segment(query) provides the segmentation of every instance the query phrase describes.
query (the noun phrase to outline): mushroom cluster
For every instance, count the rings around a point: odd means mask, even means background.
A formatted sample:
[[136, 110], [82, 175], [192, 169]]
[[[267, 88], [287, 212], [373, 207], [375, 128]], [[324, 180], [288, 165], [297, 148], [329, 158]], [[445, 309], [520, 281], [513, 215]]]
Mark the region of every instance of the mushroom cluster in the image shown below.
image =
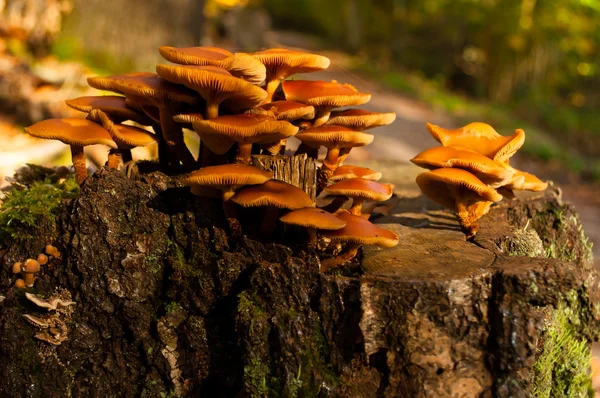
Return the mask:
[[424, 195], [436, 202], [455, 211], [460, 224], [468, 240], [472, 238], [478, 230], [477, 220], [489, 212], [492, 203], [506, 198], [513, 199], [515, 190], [543, 191], [549, 185], [531, 174], [515, 169], [509, 165], [509, 160], [524, 143], [525, 135], [523, 130], [517, 129], [512, 136], [502, 136], [486, 123], [474, 122], [458, 129], [450, 130], [428, 123], [427, 128], [431, 134], [443, 146], [427, 149], [410, 160], [415, 164], [430, 170], [417, 176], [416, 181]]
[[[376, 182], [381, 173], [342, 165], [352, 148], [369, 144], [375, 137], [363, 131], [394, 122], [394, 113], [376, 113], [354, 108], [338, 109], [364, 104], [370, 100], [371, 94], [359, 92], [354, 86], [333, 81], [285, 80], [295, 74], [321, 71], [329, 67], [330, 59], [320, 55], [277, 48], [251, 53], [233, 53], [217, 47], [178, 48], [163, 46], [158, 51], [171, 64], [163, 63], [156, 66], [156, 72], [139, 72], [88, 78], [91, 87], [112, 93], [108, 95], [82, 97], [67, 101], [68, 106], [87, 114], [87, 118], [50, 119], [32, 125], [25, 130], [34, 137], [59, 140], [70, 145], [78, 183], [82, 184], [88, 175], [83, 146], [98, 144], [108, 146], [107, 168], [115, 168], [132, 160], [131, 148], [157, 143], [160, 167], [172, 174], [185, 174], [180, 180], [196, 195], [222, 198], [224, 211], [232, 233], [241, 227], [237, 215], [241, 208], [261, 207], [264, 215], [260, 230], [263, 237], [270, 237], [278, 223], [306, 227], [309, 247], [316, 248], [317, 230], [332, 241], [345, 243], [346, 247], [338, 257], [328, 263], [328, 268], [353, 258], [360, 244], [396, 245], [398, 237], [371, 224], [362, 210], [364, 201], [382, 201], [392, 196], [392, 186]], [[327, 148], [327, 152], [317, 173], [317, 192], [335, 198], [326, 208], [316, 209], [314, 200], [298, 187], [272, 178], [273, 174], [250, 165], [252, 154], [286, 156], [287, 139], [295, 136], [301, 143], [296, 152], [317, 159], [321, 147]], [[197, 159], [184, 141], [184, 129], [192, 129], [201, 138]], [[341, 209], [348, 200], [353, 200], [349, 210]]]

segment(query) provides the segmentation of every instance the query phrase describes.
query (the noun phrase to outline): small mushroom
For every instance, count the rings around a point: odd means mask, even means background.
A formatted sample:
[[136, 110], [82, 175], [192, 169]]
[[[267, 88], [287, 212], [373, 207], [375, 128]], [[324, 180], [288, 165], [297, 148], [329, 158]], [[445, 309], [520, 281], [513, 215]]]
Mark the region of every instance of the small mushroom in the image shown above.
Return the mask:
[[38, 306], [50, 310], [56, 310], [60, 307], [65, 307], [76, 304], [74, 301], [69, 301], [60, 299], [55, 297], [48, 300], [43, 299], [36, 295], [31, 293], [25, 293], [26, 298]]
[[61, 255], [57, 248], [51, 245], [46, 245], [44, 250], [46, 254], [53, 257], [58, 259]]
[[12, 273], [14, 274], [18, 274], [22, 272], [21, 262], [15, 262], [13, 265], [12, 269]]
[[39, 254], [37, 258], [37, 262], [41, 265], [44, 265], [48, 263], [48, 259], [47, 255], [43, 254]]
[[336, 242], [345, 243], [344, 250], [337, 256], [323, 261], [321, 271], [324, 272], [351, 260], [355, 257], [361, 245], [365, 244], [370, 245], [376, 245], [384, 247], [393, 247], [397, 245], [399, 241], [398, 235], [391, 231], [379, 227], [362, 217], [350, 214], [347, 210], [341, 210], [335, 214], [341, 220], [346, 222], [346, 226], [340, 229], [332, 231], [324, 231], [322, 235]]
[[21, 289], [26, 287], [25, 281], [22, 279], [17, 279], [15, 282], [14, 287], [18, 289]]
[[154, 124], [154, 121], [145, 114], [140, 113], [126, 105], [126, 101], [125, 97], [117, 96], [105, 96], [86, 96], [64, 101], [66, 104], [72, 108], [83, 112], [90, 113], [94, 108], [102, 111], [108, 115], [114, 120], [119, 123], [123, 121], [130, 120], [142, 125], [148, 126]]
[[282, 223], [290, 225], [294, 225], [306, 228], [308, 237], [307, 242], [307, 246], [312, 249], [316, 247], [317, 239], [317, 230], [335, 230], [343, 228], [347, 223], [336, 216], [324, 210], [311, 207], [291, 211], [279, 218]]
[[[393, 186], [390, 184], [385, 184], [361, 178], [352, 178], [337, 182], [324, 188], [323, 192], [329, 195], [341, 196], [353, 199], [351, 208], [349, 209], [350, 213], [357, 216], [362, 214], [362, 205], [365, 200], [380, 202], [390, 199], [393, 193]], [[331, 209], [332, 212], [338, 209]]]
[[24, 278], [23, 278], [26, 286], [31, 288], [34, 284], [35, 276], [36, 272], [37, 274], [40, 270], [40, 266], [39, 262], [33, 259], [27, 259], [21, 266], [22, 270], [21, 273], [23, 274]]
[[479, 227], [476, 221], [488, 212], [492, 203], [500, 201], [503, 197], [472, 174], [465, 170], [452, 168], [440, 168], [417, 175], [416, 181], [423, 194], [438, 203], [455, 211], [462, 229], [469, 240], [476, 234]]
[[378, 181], [382, 176], [382, 172], [376, 172], [368, 168], [360, 167], [358, 166], [347, 165], [336, 168], [329, 180], [333, 182], [336, 182], [352, 178], [362, 178], [367, 180]]
[[343, 126], [358, 131], [362, 131], [373, 128], [390, 124], [396, 119], [396, 113], [384, 113], [372, 112], [360, 109], [347, 109], [340, 111], [332, 111], [329, 119], [326, 124], [331, 124]]

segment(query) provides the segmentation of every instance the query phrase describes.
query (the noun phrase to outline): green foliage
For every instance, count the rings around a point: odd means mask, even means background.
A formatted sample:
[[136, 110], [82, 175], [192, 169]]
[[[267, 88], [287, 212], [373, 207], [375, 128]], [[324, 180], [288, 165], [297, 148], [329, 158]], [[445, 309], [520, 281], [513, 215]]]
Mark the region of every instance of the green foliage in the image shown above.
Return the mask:
[[3, 199], [2, 207], [0, 207], [0, 242], [10, 238], [17, 240], [27, 239], [31, 237], [31, 233], [41, 222], [54, 222], [56, 211], [64, 199], [71, 199], [75, 197], [79, 191], [79, 186], [72, 177], [63, 182], [55, 185], [51, 184], [47, 181], [43, 182], [35, 182], [29, 187], [23, 190], [14, 189], [8, 192]]
[[532, 386], [532, 396], [537, 398], [554, 397], [593, 397], [589, 366], [591, 355], [589, 342], [579, 336], [578, 330], [581, 326], [581, 310], [576, 292], [569, 292], [556, 308], [548, 310], [546, 323], [542, 338], [543, 346], [534, 365], [534, 374]]

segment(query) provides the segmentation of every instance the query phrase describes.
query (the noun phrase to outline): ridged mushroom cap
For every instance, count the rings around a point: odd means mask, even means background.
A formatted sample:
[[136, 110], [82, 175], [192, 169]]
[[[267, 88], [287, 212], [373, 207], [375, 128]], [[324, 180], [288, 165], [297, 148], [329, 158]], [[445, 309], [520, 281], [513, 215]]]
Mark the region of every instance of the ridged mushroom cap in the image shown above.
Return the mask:
[[67, 118], [63, 119], [49, 119], [36, 123], [24, 130], [33, 137], [58, 140], [66, 144], [77, 146], [82, 146], [102, 144], [117, 150], [117, 145], [112, 138], [107, 130], [98, 124], [86, 119], [78, 118]]
[[[315, 110], [313, 106], [294, 101], [284, 100], [280, 101], [276, 101], [261, 105], [257, 108], [253, 108], [257, 111], [262, 110], [272, 112], [278, 120], [282, 120], [291, 121], [299, 119], [305, 119], [310, 120], [315, 117]], [[248, 113], [253, 112], [250, 109]]]
[[347, 110], [335, 111], [332, 112], [329, 119], [326, 124], [340, 125], [354, 130], [361, 131], [385, 125], [391, 124], [396, 118], [396, 113], [386, 113], [372, 112], [360, 109], [345, 109]]
[[285, 224], [295, 225], [308, 228], [313, 228], [323, 230], [335, 230], [343, 228], [346, 224], [346, 223], [334, 215], [324, 210], [312, 207], [304, 208], [291, 211], [278, 219]]
[[361, 178], [352, 178], [340, 181], [326, 187], [322, 190], [328, 195], [346, 196], [352, 198], [362, 198], [366, 200], [378, 201], [384, 201], [389, 199], [393, 193], [393, 186], [390, 184], [385, 184]]
[[98, 109], [113, 117], [119, 118], [123, 120], [130, 120], [143, 125], [149, 125], [154, 123], [146, 114], [141, 114], [127, 106], [125, 97], [117, 96], [84, 96], [73, 99], [67, 100], [64, 102], [72, 108], [87, 113], [94, 109]]
[[441, 168], [419, 174], [416, 179], [417, 184], [423, 193], [432, 200], [450, 209], [454, 209], [457, 202], [462, 201], [476, 200], [496, 202], [502, 200], [502, 195], [498, 194], [494, 189], [489, 187], [475, 176], [469, 172], [465, 170], [453, 168]]
[[110, 91], [119, 93], [124, 94], [118, 87], [118, 83], [125, 80], [138, 77], [145, 77], [154, 76], [156, 73], [148, 72], [131, 72], [133, 73], [117, 74], [118, 75], [100, 76], [88, 77], [87, 79], [88, 85], [96, 89]]
[[389, 230], [383, 229], [375, 225], [361, 216], [351, 215], [346, 209], [336, 213], [337, 217], [346, 223], [346, 227], [333, 231], [329, 231], [323, 232], [323, 235], [329, 238], [333, 241], [340, 242], [347, 242], [370, 245], [376, 245], [384, 247], [393, 247], [397, 245], [399, 241], [398, 235]]
[[418, 166], [429, 169], [446, 168], [458, 168], [466, 170], [470, 172], [485, 183], [494, 187], [501, 186], [511, 180], [514, 172], [512, 168], [506, 166], [502, 163], [496, 162], [485, 156], [477, 152], [458, 148], [441, 146], [427, 149], [416, 156], [410, 161]]
[[445, 129], [427, 122], [427, 128], [433, 137], [444, 146], [448, 146], [461, 147], [466, 149], [475, 151], [496, 161], [505, 162], [523, 145], [525, 138], [525, 134], [523, 130], [519, 129], [515, 130], [515, 134], [511, 136], [503, 136], [498, 134], [490, 125], [483, 123], [475, 122], [454, 130]]
[[532, 174], [515, 169], [514, 169], [514, 174], [512, 179], [509, 183], [505, 185], [506, 188], [514, 190], [542, 191], [546, 189], [548, 185], [548, 183], [541, 180], [539, 178]]
[[330, 64], [330, 60], [326, 57], [320, 55], [280, 48], [272, 48], [250, 54], [265, 65], [268, 79], [276, 78], [281, 80], [297, 73], [306, 73], [315, 72], [327, 69]]
[[240, 114], [236, 115], [222, 116], [207, 120], [194, 121], [193, 124], [195, 130], [201, 138], [211, 150], [218, 154], [224, 154], [230, 148], [233, 141], [237, 142], [256, 143], [266, 143], [275, 142], [288, 137], [292, 136], [298, 132], [299, 128], [286, 121], [279, 121], [266, 116], [246, 114]]
[[376, 172], [368, 168], [360, 167], [359, 166], [345, 165], [337, 168], [333, 173], [329, 180], [335, 182], [345, 180], [352, 178], [362, 178], [367, 180], [378, 181], [382, 176], [382, 172]]
[[308, 129], [299, 133], [294, 136], [310, 147], [316, 147], [323, 146], [327, 148], [349, 148], [367, 145], [373, 141], [374, 137], [373, 135], [349, 129], [345, 127], [333, 125], [324, 125], [317, 127]]
[[303, 103], [308, 105], [332, 108], [336, 107], [360, 105], [368, 102], [371, 98], [371, 94], [361, 93], [354, 87], [348, 84], [340, 84], [334, 81], [330, 82], [318, 81], [295, 80], [281, 82], [286, 99]]
[[184, 65], [209, 66], [215, 66], [225, 69], [235, 76], [254, 84], [260, 84], [266, 78], [266, 68], [259, 60], [246, 53], [232, 53], [226, 50], [215, 47], [197, 47], [177, 48], [166, 46], [161, 46], [159, 51], [164, 58], [174, 63]]
[[157, 136], [143, 129], [133, 126], [119, 124], [115, 124], [109, 131], [109, 132], [113, 139], [118, 145], [120, 149], [130, 149], [130, 148], [146, 146], [157, 142]]
[[279, 208], [283, 208], [292, 210], [307, 207], [314, 207], [315, 203], [303, 190], [292, 185], [279, 180], [272, 179], [262, 184], [240, 189], [231, 199], [235, 203], [244, 207], [273, 206]]
[[222, 102], [232, 110], [240, 110], [254, 107], [260, 104], [267, 97], [267, 92], [260, 88], [244, 80], [234, 77], [226, 70], [218, 67], [210, 66], [190, 66], [168, 65], [157, 65], [156, 70], [160, 76], [169, 81], [177, 84], [181, 84], [197, 92], [209, 103], [220, 103]]
[[174, 115], [173, 118], [174, 121], [180, 123], [192, 124], [195, 121], [205, 120], [204, 119], [203, 115], [200, 113], [181, 113], [183, 114]]
[[271, 179], [273, 175], [272, 172], [265, 171], [252, 166], [237, 164], [225, 164], [227, 165], [210, 166], [202, 168], [187, 175], [182, 181], [183, 185], [190, 186], [205, 186], [226, 191], [230, 190], [233, 187], [237, 187], [247, 185], [261, 184]]

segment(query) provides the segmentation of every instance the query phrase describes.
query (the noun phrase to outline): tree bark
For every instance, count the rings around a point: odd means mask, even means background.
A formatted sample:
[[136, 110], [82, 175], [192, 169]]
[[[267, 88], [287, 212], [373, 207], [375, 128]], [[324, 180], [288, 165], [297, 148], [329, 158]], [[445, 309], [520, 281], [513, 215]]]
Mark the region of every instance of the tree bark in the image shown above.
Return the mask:
[[314, 200], [316, 196], [316, 183], [317, 167], [314, 159], [308, 157], [305, 153], [304, 155], [290, 156], [276, 155], [278, 156], [264, 155], [252, 155], [252, 164], [262, 170], [273, 171], [275, 179], [281, 180], [297, 187], [303, 190]]

